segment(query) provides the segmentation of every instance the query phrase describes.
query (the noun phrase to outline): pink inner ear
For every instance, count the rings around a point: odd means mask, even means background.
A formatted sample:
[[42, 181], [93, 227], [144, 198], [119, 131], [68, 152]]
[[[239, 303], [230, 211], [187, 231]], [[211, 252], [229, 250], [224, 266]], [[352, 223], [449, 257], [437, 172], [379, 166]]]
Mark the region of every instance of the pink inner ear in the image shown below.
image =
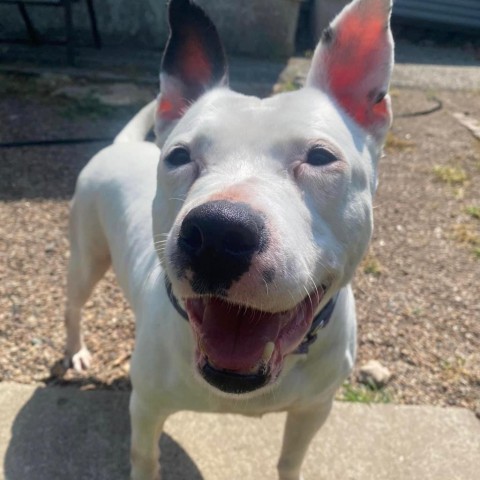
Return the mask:
[[175, 82], [166, 77], [164, 79], [165, 84], [162, 87], [162, 94], [157, 107], [157, 116], [164, 121], [172, 121], [181, 118], [192, 100], [202, 94], [204, 90], [211, 83], [213, 73], [211, 61], [206, 52], [200, 37], [194, 30], [191, 29], [184, 32], [185, 37], [182, 42], [182, 48], [179, 54], [178, 66], [180, 70], [174, 77], [178, 77], [179, 81]]
[[181, 61], [182, 78], [191, 84], [203, 85], [207, 85], [210, 83], [212, 76], [212, 68], [210, 60], [206, 54], [205, 49], [199, 36], [193, 31], [189, 31], [182, 51], [180, 55]]
[[161, 98], [157, 106], [157, 116], [164, 120], [171, 121], [175, 120], [181, 117], [185, 106], [185, 102], [179, 98], [177, 102], [173, 103], [173, 102], [166, 98]]
[[360, 125], [367, 126], [388, 114], [386, 103], [382, 101], [375, 105], [371, 105], [372, 100], [368, 95], [377, 85], [368, 85], [372, 78], [372, 73], [379, 69], [381, 74], [382, 64], [385, 60], [386, 28], [384, 16], [380, 16], [362, 15], [352, 11], [346, 15], [336, 29], [334, 43], [330, 46], [332, 50], [328, 56], [327, 65], [330, 89], [344, 109], [350, 113]]

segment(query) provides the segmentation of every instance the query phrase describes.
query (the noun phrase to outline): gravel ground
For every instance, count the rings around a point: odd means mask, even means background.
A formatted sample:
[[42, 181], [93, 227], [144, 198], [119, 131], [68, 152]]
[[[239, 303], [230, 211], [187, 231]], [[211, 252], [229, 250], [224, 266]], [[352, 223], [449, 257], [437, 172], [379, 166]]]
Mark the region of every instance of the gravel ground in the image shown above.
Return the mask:
[[[358, 401], [389, 401], [412, 404], [453, 405], [475, 409], [480, 407], [480, 239], [480, 142], [452, 117], [452, 112], [466, 112], [480, 120], [480, 94], [442, 91], [397, 90], [392, 92], [396, 114], [402, 115], [430, 108], [435, 95], [444, 103], [441, 110], [427, 116], [397, 117], [388, 140], [385, 157], [381, 163], [380, 185], [375, 204], [376, 228], [370, 251], [355, 278], [359, 328], [358, 366], [372, 359], [378, 360], [392, 372], [392, 378], [384, 389], [373, 391], [358, 382], [358, 367], [339, 396]], [[85, 307], [84, 319], [87, 343], [95, 362], [86, 377], [61, 368], [64, 338], [63, 313], [66, 262], [68, 257], [67, 229], [68, 203], [79, 171], [101, 144], [0, 150], [0, 352], [0, 379], [26, 383], [75, 384], [83, 388], [129, 389], [128, 372], [134, 332], [133, 317], [110, 272]], [[128, 109], [106, 109], [95, 103], [70, 102], [48, 95], [56, 85], [29, 79], [0, 77], [0, 115], [0, 141], [52, 138], [113, 135], [130, 115]]]

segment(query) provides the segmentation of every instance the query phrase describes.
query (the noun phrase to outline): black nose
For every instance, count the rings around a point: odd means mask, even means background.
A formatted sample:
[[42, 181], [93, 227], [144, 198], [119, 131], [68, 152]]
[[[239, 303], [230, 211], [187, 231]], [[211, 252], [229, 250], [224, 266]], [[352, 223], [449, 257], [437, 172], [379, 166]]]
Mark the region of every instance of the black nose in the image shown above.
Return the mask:
[[263, 221], [260, 216], [253, 211], [249, 205], [242, 203], [236, 203], [225, 201], [216, 201], [203, 204], [191, 210], [187, 215], [182, 223], [179, 235], [179, 246], [187, 253], [196, 257], [205, 255], [216, 258], [236, 257], [240, 258], [249, 256], [260, 248], [263, 227]]
[[184, 219], [179, 232], [178, 245], [180, 254], [183, 258], [181, 263], [193, 271], [192, 288], [199, 293], [224, 293], [234, 281], [240, 278], [249, 268], [253, 256], [265, 248], [266, 240], [266, 233], [265, 224], [262, 216], [245, 203], [220, 200], [205, 203], [191, 210]]

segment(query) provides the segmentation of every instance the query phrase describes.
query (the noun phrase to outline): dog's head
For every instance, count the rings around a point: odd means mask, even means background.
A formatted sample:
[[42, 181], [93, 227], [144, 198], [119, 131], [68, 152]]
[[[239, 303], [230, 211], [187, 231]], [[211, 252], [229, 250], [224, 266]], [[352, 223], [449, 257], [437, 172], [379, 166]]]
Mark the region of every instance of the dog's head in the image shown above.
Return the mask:
[[368, 245], [372, 230], [372, 200], [377, 184], [376, 166], [391, 119], [390, 102], [387, 92], [393, 63], [393, 43], [389, 25], [391, 0], [356, 0], [343, 10], [324, 33], [314, 55], [305, 88], [262, 100], [232, 92], [227, 86], [227, 69], [224, 52], [214, 25], [201, 9], [188, 0], [171, 0], [169, 7], [171, 33], [163, 59], [155, 130], [162, 152], [158, 170], [158, 187], [153, 206], [153, 227], [157, 250], [175, 296], [187, 313], [196, 341], [195, 366], [206, 381], [227, 393], [244, 393], [274, 383], [281, 372], [285, 358], [298, 348], [311, 326], [314, 317], [340, 288], [349, 282]]

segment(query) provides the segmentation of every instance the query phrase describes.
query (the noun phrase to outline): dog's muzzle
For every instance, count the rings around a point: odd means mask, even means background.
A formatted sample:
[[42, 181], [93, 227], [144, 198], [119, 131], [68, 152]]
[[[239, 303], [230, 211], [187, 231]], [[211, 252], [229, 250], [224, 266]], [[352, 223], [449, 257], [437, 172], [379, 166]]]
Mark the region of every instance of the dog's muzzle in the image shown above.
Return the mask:
[[247, 203], [218, 200], [202, 204], [189, 211], [182, 221], [178, 231], [176, 251], [172, 259], [176, 264], [178, 276], [189, 282], [194, 295], [184, 299], [185, 312], [173, 294], [167, 279], [167, 289], [173, 304], [179, 313], [188, 318], [197, 342], [195, 363], [198, 372], [206, 382], [225, 393], [242, 394], [254, 391], [272, 383], [277, 379], [283, 367], [284, 358], [291, 353], [306, 353], [310, 344], [314, 340], [316, 330], [322, 320], [320, 314], [315, 315], [328, 287], [321, 285], [312, 291], [294, 307], [285, 311], [265, 311], [230, 301], [229, 290], [232, 284], [248, 272], [256, 257], [268, 248], [269, 239], [264, 217]]
[[253, 257], [266, 248], [268, 238], [264, 220], [250, 205], [240, 202], [232, 202], [224, 200], [218, 200], [205, 203], [192, 209], [184, 218], [181, 225], [177, 242], [178, 252], [176, 256], [180, 271], [190, 270], [192, 272], [191, 287], [195, 293], [225, 295], [231, 284], [249, 270]]
[[196, 338], [196, 365], [199, 373], [209, 384], [226, 393], [241, 394], [257, 390], [275, 381], [281, 371], [284, 357], [289, 354], [307, 354], [311, 345], [317, 339], [317, 332], [328, 324], [335, 308], [338, 292], [333, 296], [317, 314], [313, 316], [316, 307], [320, 302], [327, 288], [321, 287], [291, 310], [286, 312], [268, 313], [242, 306], [231, 304], [217, 297], [192, 298], [185, 301], [186, 310], [183, 309], [173, 292], [169, 279], [165, 276], [165, 285], [168, 296], [173, 306], [184, 319], [189, 321]]
[[253, 391], [272, 383], [277, 379], [283, 367], [285, 356], [294, 353], [307, 353], [309, 345], [315, 340], [317, 330], [327, 324], [335, 304], [336, 296], [328, 302], [318, 315], [314, 315], [316, 309], [323, 297], [323, 289], [319, 289], [306, 298], [291, 310], [276, 313], [266, 312], [238, 305], [231, 304], [217, 297], [203, 297], [186, 300], [186, 311], [196, 339], [196, 365], [199, 372], [208, 383], [226, 393], [241, 394]]

